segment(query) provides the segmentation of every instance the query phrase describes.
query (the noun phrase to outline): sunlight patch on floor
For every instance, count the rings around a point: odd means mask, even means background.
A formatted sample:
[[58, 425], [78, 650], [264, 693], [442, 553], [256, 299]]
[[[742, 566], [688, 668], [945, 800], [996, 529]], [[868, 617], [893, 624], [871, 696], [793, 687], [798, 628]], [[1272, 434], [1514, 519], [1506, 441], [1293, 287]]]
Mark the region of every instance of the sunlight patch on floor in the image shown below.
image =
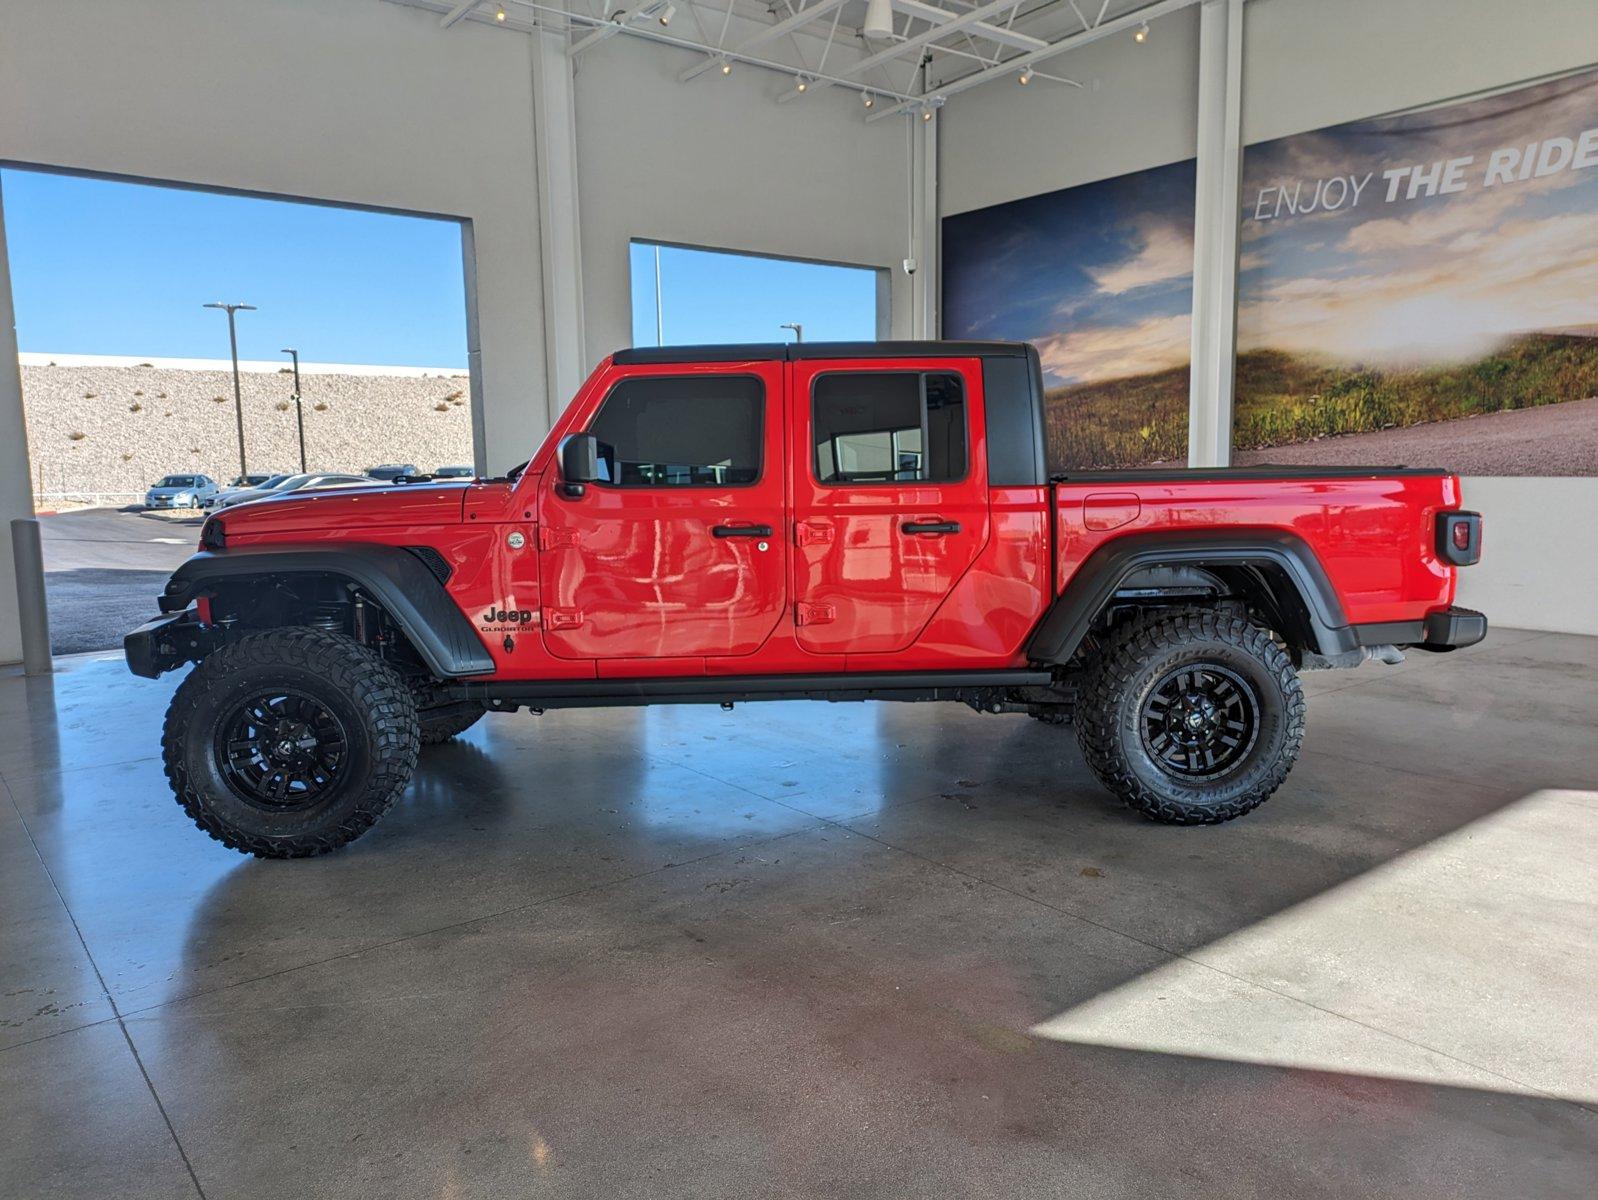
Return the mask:
[[1313, 1070], [1322, 1070], [1598, 1102], [1598, 796], [1598, 790], [1539, 790], [1455, 832], [1035, 1026], [1032, 1033], [1056, 1040]]

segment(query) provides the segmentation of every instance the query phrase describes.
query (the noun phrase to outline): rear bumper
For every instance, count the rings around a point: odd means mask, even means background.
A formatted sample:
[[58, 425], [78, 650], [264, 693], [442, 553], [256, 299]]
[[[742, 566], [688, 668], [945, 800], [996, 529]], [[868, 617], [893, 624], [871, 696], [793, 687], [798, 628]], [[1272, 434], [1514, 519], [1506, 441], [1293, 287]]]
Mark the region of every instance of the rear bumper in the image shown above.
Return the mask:
[[1444, 652], [1477, 644], [1485, 638], [1488, 626], [1485, 615], [1477, 611], [1457, 606], [1451, 606], [1447, 609], [1429, 613], [1424, 622], [1424, 638], [1418, 648], [1439, 652]]

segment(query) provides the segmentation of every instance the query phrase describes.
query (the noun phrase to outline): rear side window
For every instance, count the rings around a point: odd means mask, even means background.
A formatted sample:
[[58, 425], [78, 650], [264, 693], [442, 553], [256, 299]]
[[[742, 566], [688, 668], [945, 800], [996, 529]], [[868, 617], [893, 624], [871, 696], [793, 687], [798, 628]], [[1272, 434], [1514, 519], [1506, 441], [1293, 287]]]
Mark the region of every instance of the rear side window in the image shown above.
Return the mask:
[[947, 482], [962, 478], [966, 472], [967, 448], [966, 413], [962, 376], [946, 372], [868, 372], [826, 374], [815, 379], [812, 398], [814, 463], [817, 480], [824, 484], [859, 484], [905, 482]]
[[600, 468], [607, 484], [623, 487], [676, 487], [753, 485], [760, 477], [765, 392], [761, 380], [744, 376], [676, 376], [624, 380], [608, 395], [588, 431], [599, 440]]

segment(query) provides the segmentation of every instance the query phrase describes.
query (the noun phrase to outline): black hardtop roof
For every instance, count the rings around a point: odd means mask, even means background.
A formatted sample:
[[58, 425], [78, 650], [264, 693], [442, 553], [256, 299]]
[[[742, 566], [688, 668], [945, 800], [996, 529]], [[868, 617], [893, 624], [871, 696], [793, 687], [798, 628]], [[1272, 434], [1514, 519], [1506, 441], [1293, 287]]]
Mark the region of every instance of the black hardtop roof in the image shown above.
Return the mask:
[[612, 357], [617, 365], [645, 365], [708, 362], [735, 362], [765, 360], [788, 361], [847, 358], [1006, 357], [1026, 357], [1032, 350], [1026, 342], [925, 340], [913, 341], [779, 343], [646, 347], [619, 350]]

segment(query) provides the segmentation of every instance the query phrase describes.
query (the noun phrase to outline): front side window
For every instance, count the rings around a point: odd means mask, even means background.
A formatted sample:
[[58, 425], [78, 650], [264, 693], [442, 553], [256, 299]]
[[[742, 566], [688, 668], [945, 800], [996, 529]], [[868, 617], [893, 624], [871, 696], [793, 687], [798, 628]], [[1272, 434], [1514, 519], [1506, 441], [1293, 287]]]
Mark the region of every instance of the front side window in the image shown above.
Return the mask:
[[749, 485], [758, 481], [761, 471], [761, 448], [765, 395], [761, 380], [744, 376], [674, 376], [624, 380], [607, 396], [588, 431], [599, 440], [601, 482], [620, 487], [692, 487]]
[[959, 374], [939, 372], [869, 372], [825, 374], [815, 380], [812, 398], [814, 461], [817, 480], [824, 484], [915, 482], [948, 482], [962, 478], [966, 471], [966, 424], [963, 383]]

